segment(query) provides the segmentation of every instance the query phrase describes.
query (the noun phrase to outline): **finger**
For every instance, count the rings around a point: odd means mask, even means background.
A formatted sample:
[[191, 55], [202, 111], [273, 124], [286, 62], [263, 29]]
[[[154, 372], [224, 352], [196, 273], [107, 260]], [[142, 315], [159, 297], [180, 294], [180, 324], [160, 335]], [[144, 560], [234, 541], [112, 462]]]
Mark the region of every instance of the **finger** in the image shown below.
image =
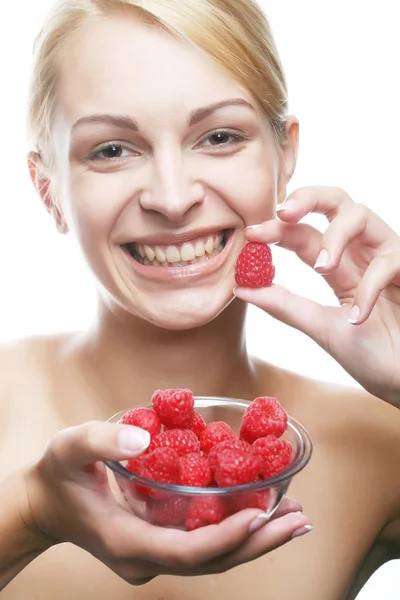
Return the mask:
[[293, 512], [278, 519], [271, 521], [262, 527], [256, 532], [243, 544], [233, 552], [225, 556], [219, 560], [205, 565], [201, 569], [201, 574], [213, 572], [216, 573], [224, 572], [237, 566], [254, 560], [266, 554], [287, 543], [292, 539], [313, 530], [309, 519], [304, 515]]
[[[243, 541], [234, 548], [226, 552], [220, 552], [218, 556], [214, 557], [207, 561], [201, 562], [191, 559], [186, 555], [187, 545], [181, 549], [186, 558], [174, 565], [169, 564], [167, 559], [163, 557], [158, 566], [145, 561], [139, 571], [146, 576], [162, 574], [185, 576], [195, 576], [207, 574], [224, 572], [244, 562], [248, 562], [282, 545], [292, 539], [312, 529], [309, 519], [300, 512], [291, 512], [281, 517], [270, 521], [262, 517], [252, 521], [253, 527], [252, 533], [247, 535]], [[220, 532], [222, 527], [230, 518], [216, 526], [208, 526], [195, 531], [199, 533], [211, 533], [216, 538], [216, 531]], [[159, 532], [165, 531], [173, 534], [179, 533], [172, 530], [159, 530]], [[289, 504], [293, 502], [297, 508], [298, 502], [290, 500]], [[264, 531], [261, 538], [258, 533], [260, 530]], [[251, 542], [252, 538], [257, 538], [255, 543]], [[185, 534], [194, 536], [195, 532]]]
[[313, 267], [316, 261], [321, 248], [322, 234], [310, 225], [302, 223], [289, 224], [276, 220], [270, 220], [258, 225], [248, 227], [245, 232], [247, 240], [251, 242], [257, 242], [270, 244], [274, 243], [279, 247], [295, 252], [300, 259], [306, 264]]
[[108, 538], [103, 543], [111, 554], [120, 558], [139, 555], [145, 560], [170, 569], [186, 570], [198, 568], [203, 564], [233, 551], [252, 535], [255, 528], [263, 526], [268, 520], [266, 514], [256, 509], [246, 509], [227, 518], [217, 525], [212, 525], [189, 532], [168, 528], [160, 528], [133, 517], [127, 513], [119, 514], [119, 523], [114, 522], [112, 528], [108, 527], [107, 532]]
[[377, 215], [361, 204], [354, 203], [337, 215], [333, 220], [323, 235], [321, 243], [321, 251], [315, 267], [324, 272], [331, 272], [338, 267], [343, 254], [347, 246], [358, 237], [363, 244], [365, 244], [369, 246], [376, 251], [388, 247], [394, 243], [400, 248], [400, 241], [398, 237], [390, 227], [381, 219]]
[[162, 565], [166, 564], [174, 568], [196, 568], [203, 564], [235, 550], [252, 534], [256, 527], [262, 527], [267, 521], [267, 515], [255, 509], [246, 509], [227, 518], [217, 525], [211, 525], [189, 532], [166, 529], [154, 528], [151, 538], [146, 539], [144, 551], [150, 556], [152, 561]]
[[[358, 286], [355, 292], [352, 311], [349, 320], [352, 324], [360, 324], [366, 321], [370, 314], [380, 294], [384, 290], [391, 284], [400, 286], [400, 252], [395, 252], [384, 255], [379, 255], [372, 260]], [[400, 301], [400, 288], [398, 291]]]
[[277, 207], [277, 212], [280, 219], [290, 222], [298, 221], [309, 213], [317, 213], [325, 215], [330, 221], [343, 209], [354, 202], [345, 191], [340, 188], [324, 186], [308, 186], [296, 190], [288, 196], [284, 203]]
[[284, 497], [279, 504], [278, 508], [276, 510], [270, 520], [276, 519], [281, 517], [289, 513], [302, 512], [302, 507], [301, 503], [294, 499], [288, 497]]
[[337, 308], [323, 306], [315, 302], [293, 293], [279, 285], [273, 285], [267, 288], [249, 288], [237, 287], [234, 292], [237, 297], [258, 307], [280, 321], [304, 333], [315, 341], [324, 348], [326, 347], [326, 329], [328, 325], [332, 328], [332, 321], [337, 318]]
[[128, 425], [121, 425], [97, 421], [93, 421], [60, 431], [53, 439], [49, 449], [54, 458], [64, 467], [75, 469], [100, 461], [117, 461], [136, 456], [144, 452], [150, 443], [150, 436], [148, 432], [140, 428]]

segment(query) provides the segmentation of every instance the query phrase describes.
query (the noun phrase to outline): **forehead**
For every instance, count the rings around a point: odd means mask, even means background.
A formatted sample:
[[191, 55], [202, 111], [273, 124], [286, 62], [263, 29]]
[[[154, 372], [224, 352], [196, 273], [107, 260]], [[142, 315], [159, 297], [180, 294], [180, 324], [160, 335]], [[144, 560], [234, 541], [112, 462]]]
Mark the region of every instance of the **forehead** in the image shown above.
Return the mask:
[[74, 121], [85, 114], [101, 112], [118, 112], [124, 114], [135, 114], [140, 120], [140, 114], [146, 115], [150, 114], [155, 118], [158, 113], [169, 113], [174, 116], [189, 112], [194, 108], [234, 97], [239, 97], [254, 103], [251, 93], [233, 78], [231, 74], [204, 53], [158, 27], [143, 23], [134, 16], [123, 14], [102, 17], [95, 21], [85, 24], [74, 37], [64, 54], [60, 75], [60, 109], [67, 121]]

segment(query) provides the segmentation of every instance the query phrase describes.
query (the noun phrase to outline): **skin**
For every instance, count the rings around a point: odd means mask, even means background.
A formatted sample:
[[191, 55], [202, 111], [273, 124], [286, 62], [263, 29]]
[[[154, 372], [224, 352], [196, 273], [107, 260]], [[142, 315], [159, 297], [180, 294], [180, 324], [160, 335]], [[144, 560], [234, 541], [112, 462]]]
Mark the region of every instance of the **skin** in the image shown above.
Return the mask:
[[[293, 194], [298, 212], [281, 211], [282, 221], [275, 220], [275, 205], [286, 197], [286, 185], [295, 166], [298, 127], [295, 119], [288, 120], [287, 141], [278, 149], [268, 124], [250, 93], [206, 57], [166, 34], [129, 18], [115, 15], [86, 26], [76, 37], [61, 66], [60, 99], [54, 131], [58, 187], [57, 210], [37, 157], [31, 156], [30, 169], [36, 186], [61, 231], [73, 231], [99, 283], [99, 314], [95, 325], [86, 333], [22, 341], [2, 351], [1, 389], [7, 408], [1, 418], [0, 473], [5, 481], [0, 488], [0, 497], [6, 499], [9, 488], [18, 494], [21, 518], [29, 532], [29, 551], [40, 555], [17, 575], [2, 592], [5, 600], [28, 597], [35, 588], [43, 598], [149, 599], [230, 599], [250, 591], [254, 600], [269, 598], [320, 600], [351, 599], [378, 565], [396, 556], [400, 494], [398, 473], [400, 416], [396, 408], [367, 393], [311, 381], [249, 357], [244, 344], [245, 301], [252, 301], [339, 353], [340, 343], [333, 344], [334, 325], [323, 325], [322, 312], [315, 324], [308, 304], [308, 320], [297, 311], [303, 301], [274, 286], [267, 290], [233, 290], [233, 265], [246, 238], [278, 242], [314, 264], [323, 245], [330, 250], [332, 271], [349, 241], [345, 234], [309, 240], [298, 221], [303, 214], [333, 202], [329, 214], [335, 216], [344, 202], [339, 190], [304, 190]], [[249, 529], [259, 511], [243, 511], [220, 525], [190, 533], [154, 528], [129, 514], [118, 504], [108, 485], [101, 459], [121, 459], [141, 452], [120, 450], [120, 427], [100, 422], [122, 409], [146, 404], [155, 388], [188, 387], [197, 395], [220, 395], [251, 399], [265, 394], [276, 396], [288, 412], [307, 427], [313, 440], [314, 454], [309, 466], [292, 481], [290, 493], [300, 501], [286, 500], [276, 518], [251, 535]], [[202, 278], [162, 283], [147, 279], [134, 270], [120, 245], [166, 234], [177, 240], [183, 233], [212, 227], [233, 229], [229, 253], [218, 271]], [[374, 331], [346, 322], [354, 299], [368, 314], [368, 294], [361, 288], [362, 266], [337, 319], [349, 337], [348, 356], [342, 352], [341, 362], [350, 372], [357, 339], [373, 355], [386, 304], [380, 298]], [[81, 117], [101, 113], [124, 114], [137, 121], [141, 133], [93, 122], [71, 129]], [[187, 126], [187, 118], [195, 109], [233, 98], [248, 101], [256, 110], [237, 105], [221, 108], [193, 126]], [[219, 127], [246, 134], [246, 141], [211, 150], [203, 140]], [[121, 161], [87, 159], [105, 141], [121, 142], [126, 150]], [[387, 387], [374, 380], [377, 395], [388, 401]], [[376, 231], [379, 218], [368, 213], [368, 223]], [[365, 238], [358, 241], [358, 256], [364, 255]], [[393, 234], [391, 253], [400, 247], [398, 237]], [[304, 534], [285, 545], [297, 530]], [[310, 521], [316, 531], [304, 536]], [[336, 292], [334, 276], [325, 276]], [[391, 308], [398, 315], [394, 295]], [[281, 298], [291, 300], [282, 309]], [[297, 513], [303, 507], [308, 517]], [[262, 223], [258, 229], [245, 227]]]

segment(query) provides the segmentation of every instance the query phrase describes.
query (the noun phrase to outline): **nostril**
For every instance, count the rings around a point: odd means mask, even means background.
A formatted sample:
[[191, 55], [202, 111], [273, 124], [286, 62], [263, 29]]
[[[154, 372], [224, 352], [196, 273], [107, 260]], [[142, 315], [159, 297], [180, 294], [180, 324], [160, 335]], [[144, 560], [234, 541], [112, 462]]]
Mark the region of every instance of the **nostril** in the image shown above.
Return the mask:
[[190, 211], [204, 202], [206, 194], [204, 186], [200, 182], [195, 182], [187, 186], [178, 186], [168, 185], [155, 185], [154, 188], [144, 190], [139, 197], [139, 203], [142, 209], [149, 213], [162, 214], [171, 221], [176, 222], [187, 216]]

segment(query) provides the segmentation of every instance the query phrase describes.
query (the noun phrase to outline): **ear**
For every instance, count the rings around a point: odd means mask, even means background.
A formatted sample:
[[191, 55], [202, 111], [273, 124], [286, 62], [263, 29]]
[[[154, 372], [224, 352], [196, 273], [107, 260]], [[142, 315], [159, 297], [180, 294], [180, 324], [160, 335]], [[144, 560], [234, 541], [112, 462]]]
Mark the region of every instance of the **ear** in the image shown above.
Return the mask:
[[61, 211], [52, 197], [51, 188], [51, 180], [45, 173], [41, 159], [37, 152], [30, 152], [27, 159], [30, 176], [35, 188], [41, 199], [47, 211], [54, 219], [57, 229], [60, 233], [65, 234], [69, 231], [68, 226]]
[[279, 170], [278, 193], [278, 202], [281, 203], [286, 199], [287, 193], [287, 186], [295, 170], [297, 160], [299, 137], [299, 125], [298, 121], [295, 117], [291, 116], [287, 118], [286, 125], [286, 135], [284, 140], [280, 145], [280, 161]]

